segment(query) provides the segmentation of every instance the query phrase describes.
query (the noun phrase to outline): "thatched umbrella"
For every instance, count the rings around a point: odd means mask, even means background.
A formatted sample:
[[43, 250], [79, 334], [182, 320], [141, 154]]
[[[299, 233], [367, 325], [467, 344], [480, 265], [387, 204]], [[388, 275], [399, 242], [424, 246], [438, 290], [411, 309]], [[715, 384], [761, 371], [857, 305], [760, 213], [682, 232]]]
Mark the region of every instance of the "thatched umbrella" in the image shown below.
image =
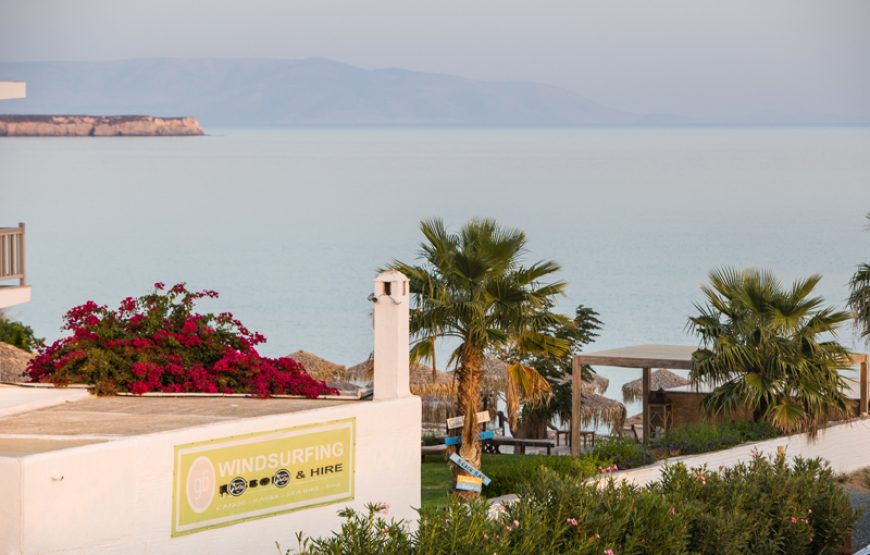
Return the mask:
[[604, 423], [608, 425], [615, 434], [622, 429], [626, 418], [626, 409], [624, 405], [616, 400], [605, 397], [601, 395], [589, 392], [581, 392], [581, 403], [580, 422], [583, 427], [597, 427]]
[[344, 376], [347, 371], [345, 366], [329, 361], [311, 353], [300, 350], [288, 356], [301, 364], [310, 375], [316, 379], [323, 381], [340, 381], [345, 379]]
[[25, 371], [34, 354], [9, 344], [0, 341], [0, 382], [21, 382], [26, 380]]
[[[678, 375], [666, 369], [660, 369], [651, 373], [650, 380], [650, 391], [656, 391], [659, 389], [666, 389], [684, 386], [689, 384], [689, 380]], [[622, 388], [624, 402], [629, 403], [643, 400], [643, 381], [642, 378], [624, 384]]]

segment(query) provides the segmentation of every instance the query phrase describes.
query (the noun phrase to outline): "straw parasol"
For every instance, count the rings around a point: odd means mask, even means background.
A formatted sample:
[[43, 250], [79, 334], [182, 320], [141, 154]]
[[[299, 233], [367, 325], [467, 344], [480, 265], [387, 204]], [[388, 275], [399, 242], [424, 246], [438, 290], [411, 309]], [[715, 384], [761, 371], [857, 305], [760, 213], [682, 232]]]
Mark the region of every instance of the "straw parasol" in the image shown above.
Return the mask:
[[344, 366], [324, 359], [312, 353], [300, 350], [288, 356], [301, 364], [309, 374], [316, 379], [323, 381], [340, 381], [344, 379], [344, 375], [347, 370]]
[[626, 418], [626, 408], [622, 403], [595, 393], [587, 392], [581, 392], [581, 403], [580, 422], [583, 427], [597, 427], [604, 423], [608, 425], [614, 433], [622, 429]]
[[25, 371], [29, 363], [35, 355], [12, 345], [0, 341], [0, 382], [21, 382], [26, 380]]
[[[666, 369], [659, 369], [651, 373], [650, 380], [650, 391], [655, 391], [659, 389], [667, 389], [684, 386], [689, 384], [689, 380], [678, 375]], [[624, 384], [622, 388], [623, 394], [623, 398], [626, 403], [642, 401], [643, 397], [643, 383], [642, 378]]]

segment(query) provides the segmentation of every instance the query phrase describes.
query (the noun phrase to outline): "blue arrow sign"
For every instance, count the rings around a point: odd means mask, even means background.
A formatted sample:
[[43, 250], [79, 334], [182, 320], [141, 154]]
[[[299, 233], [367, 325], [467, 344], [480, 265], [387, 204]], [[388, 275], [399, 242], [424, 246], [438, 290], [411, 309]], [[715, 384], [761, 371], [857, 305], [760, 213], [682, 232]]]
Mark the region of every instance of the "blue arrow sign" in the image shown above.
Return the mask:
[[492, 480], [466, 460], [455, 453], [450, 455], [449, 460], [471, 475], [481, 479], [484, 485], [489, 485]]
[[[447, 436], [444, 441], [445, 445], [457, 445], [461, 444], [461, 436]], [[495, 435], [494, 431], [488, 431], [484, 432], [480, 432], [478, 435], [478, 440], [483, 440], [494, 439]]]

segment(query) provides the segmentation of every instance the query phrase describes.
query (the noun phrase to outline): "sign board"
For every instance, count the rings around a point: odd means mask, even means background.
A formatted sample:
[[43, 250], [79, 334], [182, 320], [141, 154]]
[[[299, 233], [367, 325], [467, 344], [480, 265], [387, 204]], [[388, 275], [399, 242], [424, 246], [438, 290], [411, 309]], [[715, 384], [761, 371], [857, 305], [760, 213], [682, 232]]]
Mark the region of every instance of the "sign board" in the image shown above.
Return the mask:
[[482, 480], [473, 476], [459, 475], [456, 479], [456, 490], [462, 490], [480, 492], [482, 491]]
[[334, 421], [265, 432], [234, 436], [175, 446], [173, 483], [171, 536], [175, 537], [216, 527], [231, 525], [246, 520], [271, 516], [279, 513], [354, 499], [355, 418]]
[[[445, 439], [445, 445], [457, 445], [461, 444], [461, 436], [446, 436]], [[486, 440], [493, 439], [496, 434], [492, 431], [487, 431], [481, 432], [477, 436], [479, 440]]]
[[466, 460], [455, 453], [450, 455], [449, 460], [461, 468], [472, 476], [481, 479], [484, 485], [489, 485], [492, 480]]
[[[454, 429], [462, 427], [464, 424], [464, 416], [457, 416], [459, 417], [448, 418], [446, 422], [447, 422], [447, 429]], [[485, 423], [490, 421], [489, 411], [481, 411], [475, 414], [475, 419], [477, 424]]]

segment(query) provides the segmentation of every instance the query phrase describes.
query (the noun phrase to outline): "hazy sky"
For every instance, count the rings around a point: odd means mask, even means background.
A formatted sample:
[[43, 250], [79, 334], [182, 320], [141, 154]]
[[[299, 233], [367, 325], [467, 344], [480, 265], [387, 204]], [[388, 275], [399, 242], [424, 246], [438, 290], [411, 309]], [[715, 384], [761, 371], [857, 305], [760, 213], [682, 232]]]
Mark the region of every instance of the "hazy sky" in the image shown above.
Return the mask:
[[329, 58], [368, 68], [392, 67], [449, 73], [478, 79], [539, 81], [568, 88], [605, 104], [635, 112], [725, 116], [771, 114], [870, 115], [870, 0], [650, 0], [646, 1], [524, 0], [427, 0], [237, 0], [232, 2], [213, 0], [0, 0], [0, 61], [63, 60], [101, 60], [140, 57], [216, 57]]

